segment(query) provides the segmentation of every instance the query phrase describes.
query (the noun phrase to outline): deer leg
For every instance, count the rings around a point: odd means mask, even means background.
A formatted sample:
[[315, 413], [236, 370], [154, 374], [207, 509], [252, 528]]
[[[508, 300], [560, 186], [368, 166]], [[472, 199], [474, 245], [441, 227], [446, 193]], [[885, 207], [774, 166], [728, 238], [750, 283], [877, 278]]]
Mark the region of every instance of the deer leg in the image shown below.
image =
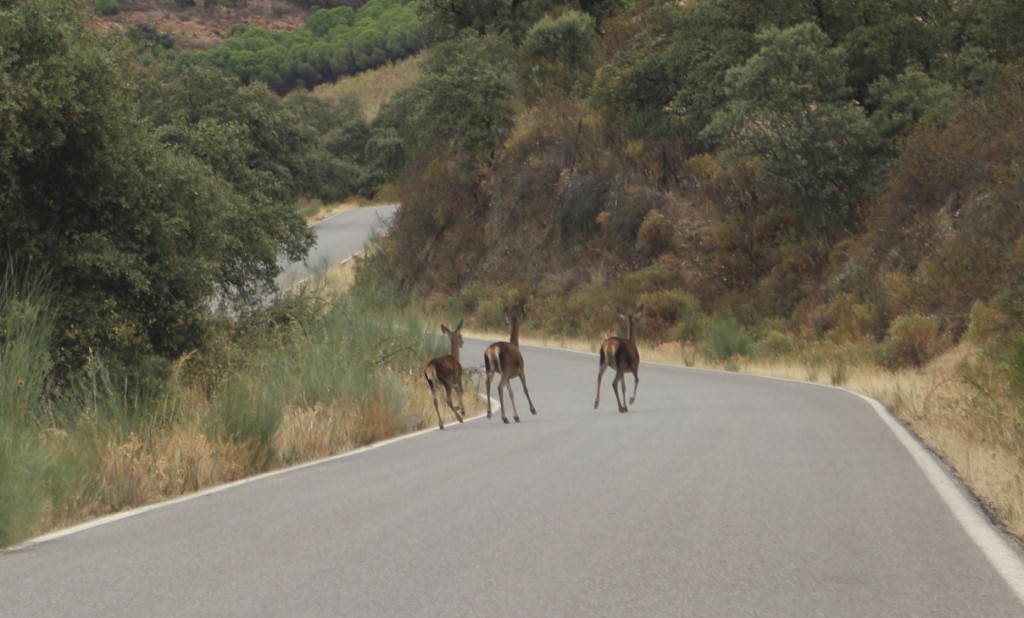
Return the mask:
[[453, 410], [459, 423], [463, 423], [465, 412], [463, 394], [463, 387], [460, 381], [454, 385], [456, 392], [458, 395], [458, 408], [453, 408]]
[[594, 404], [594, 409], [597, 409], [599, 407], [600, 393], [600, 387], [602, 380], [603, 375], [606, 369], [607, 369], [607, 365], [603, 364], [600, 367], [598, 376], [597, 381], [597, 392]]
[[[488, 371], [486, 377], [487, 410], [487, 417], [489, 420], [492, 416], [492, 407], [490, 394], [491, 390], [491, 386], [493, 375], [493, 371]], [[502, 409], [502, 413], [504, 416], [504, 412]]]
[[499, 402], [501, 414], [501, 418], [504, 423], [509, 425], [509, 421], [506, 415], [506, 407], [504, 404], [504, 394], [503, 389], [504, 379], [502, 378], [499, 382], [497, 386], [497, 390], [499, 397]]
[[534, 406], [530, 397], [526, 382], [525, 375], [525, 371], [521, 370], [519, 376], [522, 383], [523, 389], [529, 404], [530, 411], [532, 415], [536, 415], [537, 412]]
[[446, 400], [448, 407], [452, 410], [459, 422], [462, 422], [462, 420], [458, 410], [453, 403], [452, 396], [452, 386], [445, 383]]
[[509, 380], [505, 379], [503, 382], [506, 388], [507, 393], [508, 393], [513, 410], [514, 422], [519, 423], [520, 422], [514, 397], [514, 393]]
[[[630, 404], [633, 404], [635, 402], [638, 385], [639, 380], [638, 375], [638, 370], [634, 369], [632, 373], [634, 377], [634, 387], [633, 394], [629, 401]], [[625, 388], [625, 385], [622, 386]]]
[[431, 382], [427, 381], [430, 385], [432, 396], [433, 405], [434, 405], [438, 420], [439, 428], [443, 430], [444, 428], [443, 422], [440, 414], [437, 399], [437, 394], [435, 385]]
[[[626, 388], [622, 371], [617, 371], [615, 379], [612, 384], [615, 393], [618, 406], [618, 410], [621, 414], [629, 411], [625, 403], [626, 399]], [[620, 386], [622, 393], [620, 400], [619, 390]]]

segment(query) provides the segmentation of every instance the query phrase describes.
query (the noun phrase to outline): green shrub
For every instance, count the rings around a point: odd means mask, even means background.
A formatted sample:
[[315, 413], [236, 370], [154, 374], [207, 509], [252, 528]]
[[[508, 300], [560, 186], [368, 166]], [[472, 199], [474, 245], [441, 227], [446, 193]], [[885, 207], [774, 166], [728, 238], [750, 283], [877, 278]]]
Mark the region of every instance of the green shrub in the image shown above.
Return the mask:
[[95, 10], [98, 15], [112, 15], [118, 13], [120, 10], [120, 0], [94, 0]]
[[1012, 320], [1001, 311], [981, 301], [976, 301], [970, 310], [965, 337], [968, 341], [977, 344], [982, 344], [998, 340], [1003, 335], [1013, 326]]
[[[595, 330], [596, 311], [594, 303], [586, 290], [564, 297], [558, 296], [537, 300], [534, 305], [534, 317], [543, 325], [546, 332], [557, 335], [572, 337], [589, 334]], [[605, 308], [606, 304], [602, 301], [598, 306]], [[614, 313], [614, 308], [608, 308], [607, 312]]]
[[637, 234], [637, 245], [639, 249], [653, 258], [672, 251], [676, 246], [676, 231], [671, 222], [658, 210], [651, 210], [644, 217]]
[[237, 375], [226, 380], [212, 407], [207, 430], [212, 437], [223, 439], [248, 447], [251, 458], [249, 463], [253, 470], [261, 470], [271, 463], [274, 453], [273, 438], [283, 418], [284, 399], [274, 396], [274, 391], [266, 388], [278, 378], [267, 376], [262, 380], [252, 376]]
[[753, 347], [755, 355], [760, 358], [773, 359], [779, 359], [790, 358], [798, 354], [801, 350], [803, 346], [802, 342], [796, 337], [790, 334], [776, 330], [771, 330], [757, 340]]
[[860, 339], [865, 336], [874, 336], [880, 334], [881, 320], [876, 309], [869, 305], [858, 301], [850, 294], [840, 294], [827, 306], [828, 318], [831, 323], [827, 333], [828, 339], [837, 343], [852, 342]]
[[16, 543], [30, 536], [39, 519], [45, 512], [48, 505], [46, 489], [46, 477], [51, 464], [45, 447], [34, 432], [20, 428], [5, 417], [0, 417], [0, 548]]
[[1008, 345], [1002, 356], [1002, 359], [1005, 366], [1005, 370], [1012, 393], [1017, 397], [1019, 403], [1024, 403], [1024, 368], [1024, 338], [1019, 333]]
[[942, 348], [938, 319], [933, 316], [912, 314], [898, 316], [890, 325], [887, 336], [881, 347], [882, 364], [891, 369], [906, 367], [921, 367], [937, 354]]
[[698, 338], [700, 310], [698, 301], [690, 294], [680, 289], [662, 290], [641, 294], [636, 301], [645, 305], [645, 309], [641, 324], [647, 338], [659, 341], [670, 340], [683, 341], [694, 341]]
[[21, 426], [41, 422], [40, 413], [45, 407], [46, 386], [52, 364], [49, 352], [55, 332], [55, 325], [49, 291], [44, 277], [16, 273], [16, 266], [10, 265], [0, 280], [0, 420]]
[[701, 343], [701, 352], [707, 358], [716, 362], [726, 362], [740, 356], [750, 356], [753, 344], [746, 330], [735, 318], [729, 317], [712, 319], [707, 325]]
[[630, 304], [642, 294], [657, 290], [679, 288], [683, 283], [680, 273], [673, 269], [661, 264], [657, 264], [625, 274], [617, 283], [618, 293], [626, 299], [619, 302], [623, 304]]

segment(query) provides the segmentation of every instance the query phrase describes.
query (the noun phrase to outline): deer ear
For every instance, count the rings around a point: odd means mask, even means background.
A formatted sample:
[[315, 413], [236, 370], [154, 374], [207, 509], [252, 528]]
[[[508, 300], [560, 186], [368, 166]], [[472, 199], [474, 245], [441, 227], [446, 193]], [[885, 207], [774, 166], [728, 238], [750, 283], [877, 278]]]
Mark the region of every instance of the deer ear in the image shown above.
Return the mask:
[[636, 312], [636, 316], [639, 317], [643, 315], [644, 309], [644, 304], [642, 303], [637, 306]]
[[445, 334], [449, 334], [451, 331], [443, 324], [441, 324], [441, 328], [443, 333]]
[[464, 321], [464, 318], [460, 320], [460, 321], [454, 330], [456, 331], [460, 331]]

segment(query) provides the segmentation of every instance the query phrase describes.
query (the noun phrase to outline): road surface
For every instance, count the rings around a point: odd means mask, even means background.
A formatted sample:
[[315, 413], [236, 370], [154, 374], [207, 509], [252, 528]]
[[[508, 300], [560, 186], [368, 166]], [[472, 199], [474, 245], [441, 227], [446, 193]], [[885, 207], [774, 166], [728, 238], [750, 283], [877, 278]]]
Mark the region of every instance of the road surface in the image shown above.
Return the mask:
[[397, 209], [397, 205], [380, 205], [344, 210], [316, 223], [312, 226], [317, 235], [317, 243], [310, 252], [305, 262], [287, 263], [282, 264], [284, 271], [277, 279], [279, 287], [287, 288], [308, 276], [310, 272], [328, 265], [345, 261], [362, 250], [371, 233], [375, 231], [382, 231], [385, 223]]
[[[473, 617], [804, 617], [978, 616], [988, 618], [1024, 616], [1024, 570], [1019, 545], [995, 529], [939, 463], [871, 402], [843, 390], [779, 380], [642, 363], [638, 399], [628, 414], [617, 413], [607, 374], [600, 410], [593, 410], [598, 364], [596, 355], [523, 346], [527, 377], [539, 415], [530, 416], [519, 382], [513, 383], [523, 422], [504, 426], [498, 417], [457, 423], [448, 411], [446, 426], [343, 456], [250, 480], [57, 533], [0, 554], [0, 617], [83, 616], [93, 617], [234, 616]], [[465, 367], [479, 370], [487, 341], [467, 339], [462, 354]]]

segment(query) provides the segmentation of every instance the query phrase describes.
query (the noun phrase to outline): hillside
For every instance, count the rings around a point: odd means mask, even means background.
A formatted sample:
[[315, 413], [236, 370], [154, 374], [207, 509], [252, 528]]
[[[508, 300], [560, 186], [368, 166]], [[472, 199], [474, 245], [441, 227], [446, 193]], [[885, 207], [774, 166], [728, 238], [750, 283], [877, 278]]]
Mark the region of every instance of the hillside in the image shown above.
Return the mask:
[[175, 40], [176, 46], [183, 49], [207, 49], [225, 40], [234, 25], [255, 26], [271, 31], [295, 30], [303, 26], [309, 14], [309, 9], [296, 2], [285, 0], [246, 0], [237, 6], [209, 3], [198, 0], [191, 6], [174, 6], [163, 0], [129, 0], [121, 3], [121, 9], [114, 14], [98, 16], [95, 22], [104, 28], [144, 26], [162, 34], [170, 34]]
[[[924, 404], [914, 405], [900, 388], [879, 396], [922, 435], [949, 433], [968, 444], [966, 461], [938, 447], [959, 469], [989, 474], [995, 466], [970, 463], [991, 449], [1015, 464], [998, 512], [1023, 533], [1024, 389], [1024, 149], [1024, 6], [1019, 1], [861, 0], [788, 4], [718, 0], [624, 3], [618, 0], [519, 2], [369, 0], [367, 22], [398, 6], [404, 18], [361, 24], [350, 11], [316, 14], [317, 27], [300, 29], [307, 13], [299, 4], [214, 0], [178, 10], [166, 6], [190, 0], [103, 0], [119, 10], [97, 21], [107, 28], [136, 24], [176, 39], [141, 59], [88, 27], [65, 0], [0, 4], [0, 80], [3, 84], [0, 179], [15, 179], [1, 195], [0, 236], [10, 250], [0, 265], [43, 264], [57, 274], [57, 339], [29, 372], [0, 372], [13, 393], [29, 392], [40, 402], [59, 401], [47, 391], [102, 362], [111, 384], [132, 384], [144, 402], [181, 362], [217, 382], [230, 368], [220, 354], [225, 329], [207, 312], [209, 298], [226, 290], [241, 308], [272, 283], [280, 252], [300, 258], [310, 239], [296, 205], [322, 206], [358, 195], [403, 203], [391, 232], [360, 265], [354, 290], [365, 297], [467, 321], [467, 326], [503, 331], [505, 305], [527, 303], [532, 332], [589, 340], [618, 328], [614, 307], [644, 303], [643, 342], [681, 351], [675, 358], [736, 369], [750, 362], [795, 361], [841, 385], [863, 369], [929, 378]], [[947, 417], [935, 415], [937, 384], [959, 386]], [[21, 394], [28, 432], [47, 424], [31, 415], [47, 407]], [[923, 373], [948, 358], [957, 358], [947, 377]], [[267, 328], [297, 319], [289, 308]], [[258, 26], [225, 40], [235, 24]]]

